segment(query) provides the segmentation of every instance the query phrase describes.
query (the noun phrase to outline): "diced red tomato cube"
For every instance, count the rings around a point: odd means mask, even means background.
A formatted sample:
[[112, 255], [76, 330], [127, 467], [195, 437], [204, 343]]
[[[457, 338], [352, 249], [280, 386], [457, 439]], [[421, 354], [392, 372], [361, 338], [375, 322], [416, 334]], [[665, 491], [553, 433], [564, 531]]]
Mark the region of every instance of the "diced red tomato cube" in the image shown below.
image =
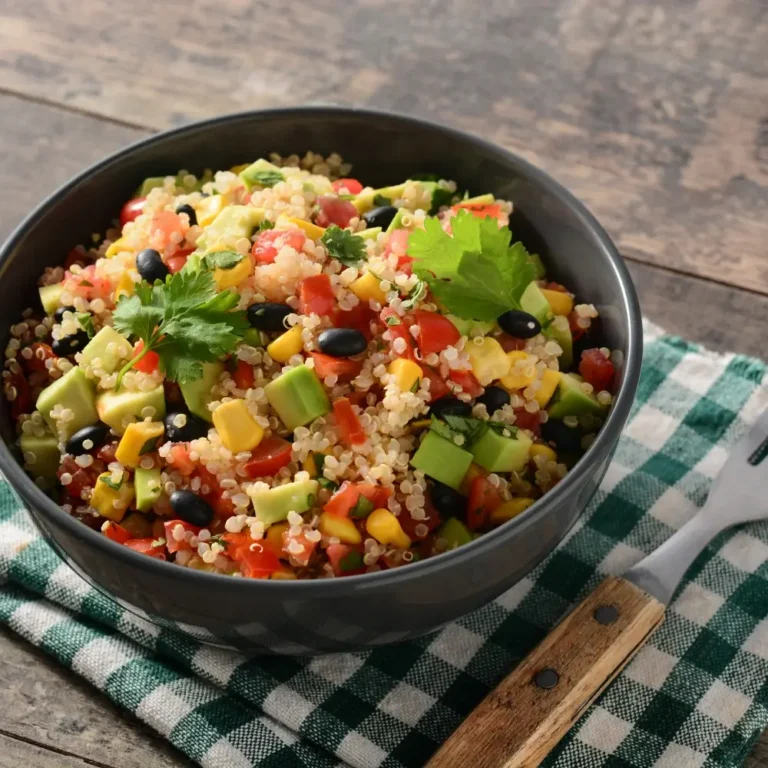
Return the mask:
[[181, 550], [191, 549], [191, 546], [185, 537], [179, 540], [175, 538], [174, 534], [178, 526], [181, 526], [185, 534], [190, 533], [197, 535], [201, 529], [179, 519], [168, 520], [163, 521], [164, 533], [164, 537], [166, 540], [166, 546], [169, 553], [174, 553]]
[[306, 235], [299, 229], [270, 229], [259, 233], [252, 247], [251, 253], [254, 264], [261, 265], [273, 263], [282, 247], [288, 246], [300, 252], [306, 241]]
[[254, 541], [250, 545], [243, 547], [238, 551], [241, 565], [241, 571], [244, 577], [249, 578], [267, 578], [273, 573], [281, 568], [281, 564], [279, 558], [261, 542]]
[[372, 337], [371, 324], [377, 320], [377, 315], [369, 306], [367, 302], [361, 302], [350, 310], [339, 310], [335, 313], [334, 326], [338, 328], [350, 328], [360, 331], [369, 341]]
[[338, 194], [343, 190], [352, 195], [357, 195], [363, 190], [363, 186], [357, 179], [351, 178], [342, 178], [332, 182], [332, 190]]
[[342, 440], [351, 446], [364, 444], [367, 438], [359, 419], [350, 402], [347, 398], [340, 398], [333, 403], [333, 410]]
[[417, 310], [414, 314], [419, 333], [416, 342], [423, 355], [442, 352], [447, 346], [457, 344], [461, 337], [460, 332], [451, 321], [439, 313]]
[[346, 358], [337, 358], [318, 352], [311, 352], [314, 363], [315, 372], [322, 379], [329, 375], [335, 375], [339, 377], [348, 379], [356, 376], [361, 371], [362, 365], [362, 361], [357, 361]]
[[[391, 307], [385, 307], [380, 314], [381, 323], [385, 326], [385, 330], [388, 334], [390, 350], [397, 356], [401, 357], [417, 362], [415, 342], [413, 337], [410, 332], [410, 327], [413, 323], [413, 317], [409, 315], [401, 318]], [[402, 343], [396, 343], [396, 339], [402, 339], [404, 343], [404, 348]]]
[[430, 381], [429, 400], [430, 403], [440, 398], [451, 394], [451, 390], [443, 377], [434, 369], [425, 365], [421, 365], [424, 377]]
[[342, 544], [332, 544], [325, 550], [330, 563], [336, 576], [346, 576], [365, 573], [365, 565], [363, 559], [363, 550], [361, 546], [353, 546]]
[[582, 358], [579, 367], [579, 372], [587, 382], [593, 386], [596, 392], [603, 390], [610, 390], [615, 374], [615, 368], [609, 357], [606, 357], [599, 348], [585, 350], [582, 354]]
[[315, 222], [318, 226], [326, 228], [332, 225], [336, 225], [342, 228], [346, 228], [352, 219], [359, 217], [359, 213], [352, 203], [334, 196], [320, 196], [317, 200], [317, 204], [318, 208], [314, 218]]
[[251, 454], [251, 459], [246, 462], [244, 469], [247, 477], [252, 478], [269, 476], [273, 475], [290, 462], [292, 453], [292, 444], [282, 438], [273, 435], [263, 439]]
[[331, 316], [335, 307], [335, 299], [329, 277], [326, 273], [306, 278], [300, 283], [299, 296], [300, 304], [299, 309], [301, 315], [315, 314], [322, 316]]
[[568, 321], [573, 341], [576, 341], [584, 335], [585, 329], [578, 324], [579, 317], [575, 310], [568, 314]]
[[408, 240], [411, 234], [410, 230], [404, 229], [395, 229], [390, 235], [384, 250], [384, 258], [394, 253], [398, 258], [397, 265], [397, 269], [409, 275], [412, 273], [412, 265], [413, 259], [407, 253]]
[[514, 410], [515, 416], [515, 426], [524, 429], [530, 430], [537, 438], [541, 433], [541, 427], [540, 412], [531, 413], [523, 408], [519, 408]]
[[120, 224], [122, 228], [126, 223], [134, 221], [142, 213], [146, 203], [146, 197], [139, 197], [128, 201], [123, 206], [120, 213]]
[[[160, 361], [159, 355], [157, 352], [150, 350], [134, 363], [134, 368], [139, 371], [149, 374], [154, 372], [158, 369]], [[144, 347], [144, 343], [141, 339], [135, 344], [133, 358], [136, 359], [142, 354]]]
[[252, 365], [243, 360], [237, 360], [235, 369], [232, 373], [232, 377], [238, 389], [246, 390], [252, 388], [254, 384], [255, 378], [253, 367]]
[[171, 275], [181, 271], [186, 264], [188, 257], [196, 248], [191, 247], [178, 250], [171, 256], [164, 260]]
[[392, 495], [393, 492], [391, 488], [367, 483], [358, 483], [357, 487], [359, 494], [364, 496], [373, 503], [374, 508], [386, 508], [388, 500]]
[[452, 207], [452, 211], [457, 212], [462, 209], [467, 210], [474, 216], [478, 218], [484, 218], [488, 217], [500, 220], [502, 216], [501, 208], [499, 204], [485, 204], [459, 203]]
[[[297, 536], [290, 536], [288, 530], [285, 530], [282, 535], [283, 551], [295, 560], [301, 565], [306, 566], [308, 563], [317, 546], [318, 542], [307, 539], [303, 531]], [[302, 551], [298, 551], [297, 545], [290, 542], [295, 542], [302, 547]]]
[[16, 395], [11, 404], [11, 412], [13, 417], [17, 419], [22, 414], [29, 414], [34, 410], [32, 394], [30, 385], [23, 373], [19, 371], [20, 372], [11, 374], [7, 380], [7, 387], [6, 392], [10, 392], [11, 388], [15, 391]]
[[433, 531], [439, 526], [442, 521], [439, 513], [427, 497], [425, 505], [425, 518], [417, 520], [413, 518], [407, 509], [403, 509], [398, 517], [398, 520], [404, 532], [414, 541], [424, 540]]
[[161, 560], [166, 560], [166, 549], [165, 544], [161, 544], [155, 539], [149, 537], [145, 538], [128, 539], [123, 545], [142, 554]]
[[45, 373], [48, 369], [46, 365], [46, 360], [55, 360], [57, 356], [49, 345], [42, 342], [35, 342], [30, 347], [32, 354], [31, 358], [26, 358], [22, 355], [20, 359], [26, 369], [31, 372], [40, 372]]
[[341, 517], [348, 517], [350, 511], [356, 504], [360, 495], [360, 491], [357, 485], [348, 481], [344, 481], [339, 489], [335, 492], [324, 506], [324, 512]]
[[113, 521], [107, 521], [105, 525], [102, 528], [102, 532], [106, 537], [119, 544], [123, 544], [131, 538], [131, 533], [122, 526]]
[[466, 515], [468, 527], [472, 530], [477, 530], [483, 527], [490, 513], [501, 505], [502, 500], [496, 488], [485, 477], [479, 476], [472, 481]]
[[450, 380], [462, 387], [462, 390], [473, 398], [478, 397], [484, 390], [472, 373], [465, 370], [451, 370], [449, 373]]
[[189, 443], [176, 443], [172, 445], [168, 458], [168, 463], [173, 465], [182, 475], [189, 476], [194, 472], [197, 466], [190, 458]]

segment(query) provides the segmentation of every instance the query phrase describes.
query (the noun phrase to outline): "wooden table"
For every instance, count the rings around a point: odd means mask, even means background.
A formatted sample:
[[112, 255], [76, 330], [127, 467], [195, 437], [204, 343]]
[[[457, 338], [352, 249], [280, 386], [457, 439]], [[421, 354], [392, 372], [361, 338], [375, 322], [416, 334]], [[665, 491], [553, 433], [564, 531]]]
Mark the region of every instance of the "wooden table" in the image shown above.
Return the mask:
[[[356, 103], [410, 112], [463, 127], [502, 143], [551, 172], [586, 202], [609, 230], [627, 259], [647, 316], [674, 332], [714, 348], [766, 357], [764, 338], [768, 316], [768, 110], [768, 6], [761, 0], [660, 0], [652, 3], [633, 0], [482, 0], [361, 0], [356, 3], [337, 0], [224, 0], [107, 2], [103, 0], [0, 0], [0, 232], [3, 237], [33, 205], [82, 167], [152, 131], [223, 112], [305, 102]], [[189, 765], [185, 759], [74, 676], [7, 632], [0, 634], [0, 766], [118, 766], [122, 768]], [[764, 736], [746, 766], [768, 766], [768, 740]]]

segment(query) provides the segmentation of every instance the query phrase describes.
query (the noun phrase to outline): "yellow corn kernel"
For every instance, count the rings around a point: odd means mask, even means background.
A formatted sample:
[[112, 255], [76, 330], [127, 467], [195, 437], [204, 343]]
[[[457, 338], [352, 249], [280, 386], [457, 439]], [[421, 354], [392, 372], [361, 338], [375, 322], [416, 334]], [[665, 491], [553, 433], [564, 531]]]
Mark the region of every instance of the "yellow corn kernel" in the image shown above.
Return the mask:
[[204, 198], [198, 203], [195, 209], [196, 213], [197, 222], [200, 227], [205, 227], [212, 223], [225, 206], [225, 201], [223, 195], [214, 195]]
[[138, 467], [142, 455], [153, 451], [158, 440], [164, 433], [164, 426], [162, 422], [138, 422], [128, 424], [115, 452], [115, 459], [125, 466], [133, 468]]
[[558, 387], [562, 374], [558, 371], [548, 369], [543, 372], [541, 380], [541, 386], [536, 392], [534, 397], [541, 408], [545, 407], [551, 399]]
[[120, 522], [125, 515], [127, 510], [134, 498], [134, 485], [125, 479], [125, 472], [118, 488], [112, 488], [113, 481], [111, 471], [99, 475], [90, 500], [90, 506], [97, 510], [101, 516], [115, 522]]
[[253, 418], [244, 400], [232, 400], [218, 406], [212, 416], [214, 425], [224, 446], [233, 453], [238, 453], [252, 450], [260, 443], [264, 435], [264, 430]]
[[126, 251], [133, 252], [133, 248], [128, 246], [124, 238], [119, 238], [110, 244], [105, 252], [105, 258], [111, 258], [121, 252]]
[[573, 299], [570, 294], [564, 292], [545, 289], [541, 289], [541, 292], [547, 300], [552, 310], [555, 315], [568, 315], [573, 309]]
[[298, 578], [294, 572], [288, 567], [284, 567], [274, 572], [270, 575], [270, 579], [275, 580], [295, 580]]
[[236, 174], [238, 174], [247, 168], [251, 164], [247, 163], [242, 164], [236, 165], [230, 168], [230, 172]]
[[325, 512], [320, 515], [319, 525], [319, 529], [322, 534], [329, 537], [335, 537], [345, 544], [358, 544], [362, 542], [362, 535], [351, 519], [338, 516]]
[[404, 548], [409, 548], [411, 545], [411, 540], [404, 532], [396, 516], [386, 509], [382, 508], [373, 511], [366, 520], [366, 531], [381, 544], [392, 544], [397, 547]]
[[534, 499], [528, 498], [514, 498], [504, 503], [496, 509], [490, 512], [489, 521], [495, 525], [499, 525], [517, 516], [534, 503]]
[[330, 448], [323, 451], [310, 452], [307, 457], [302, 463], [302, 469], [307, 472], [308, 472], [311, 478], [315, 478], [319, 476], [318, 467], [320, 457], [323, 457], [323, 463], [324, 461], [324, 457], [332, 454]]
[[545, 444], [535, 444], [530, 447], [529, 452], [531, 459], [535, 458], [535, 456], [543, 456], [548, 463], [550, 461], [557, 462], [557, 454], [551, 447]]
[[253, 270], [253, 263], [250, 256], [246, 255], [236, 265], [229, 269], [216, 268], [214, 271], [214, 280], [219, 291], [231, 288], [236, 287], [250, 276]]
[[476, 337], [464, 347], [470, 359], [474, 376], [482, 386], [487, 386], [496, 380], [506, 376], [510, 369], [510, 360], [498, 341], [491, 337]]
[[312, 240], [319, 240], [325, 232], [325, 229], [316, 225], [311, 222], [293, 217], [291, 217], [281, 214], [276, 221], [276, 228], [279, 229], [291, 228], [291, 224], [299, 228]]
[[367, 272], [350, 284], [349, 288], [361, 301], [366, 302], [372, 300], [377, 302], [382, 305], [386, 303], [386, 295], [380, 286], [381, 280], [371, 272]]
[[273, 553], [282, 558], [287, 559], [287, 554], [283, 553], [283, 533], [289, 529], [290, 525], [285, 522], [272, 525], [267, 529], [265, 537], [267, 546]]
[[302, 332], [302, 327], [297, 325], [291, 328], [269, 344], [267, 347], [267, 351], [271, 358], [277, 362], [286, 363], [292, 356], [300, 353], [303, 349]]
[[133, 295], [135, 287], [134, 281], [130, 276], [128, 272], [123, 272], [115, 289], [114, 300], [116, 304], [122, 296], [129, 296]]
[[402, 358], [397, 358], [390, 363], [388, 367], [388, 373], [394, 376], [397, 384], [402, 392], [410, 392], [417, 386], [423, 377], [423, 372], [420, 366], [415, 362]]
[[[511, 351], [506, 356], [510, 364], [509, 373], [500, 379], [503, 387], [509, 390], [515, 390], [522, 389], [528, 386], [536, 379], [537, 375], [535, 364], [535, 360], [524, 351]], [[526, 365], [517, 366], [522, 361]]]

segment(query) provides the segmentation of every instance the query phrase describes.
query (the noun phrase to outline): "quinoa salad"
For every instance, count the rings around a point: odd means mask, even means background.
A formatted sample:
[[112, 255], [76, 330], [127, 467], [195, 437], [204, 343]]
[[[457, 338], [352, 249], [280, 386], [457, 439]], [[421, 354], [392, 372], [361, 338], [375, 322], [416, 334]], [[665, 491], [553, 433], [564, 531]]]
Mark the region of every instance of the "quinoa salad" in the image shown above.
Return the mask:
[[381, 189], [363, 185], [338, 155], [309, 154], [268, 157], [226, 170], [145, 179], [123, 207], [113, 229], [68, 252], [64, 265], [46, 269], [39, 282], [40, 303], [12, 326], [2, 378], [27, 472], [69, 514], [123, 547], [189, 568], [248, 578], [293, 579], [340, 577], [396, 568], [461, 546], [518, 516], [560, 481], [593, 441], [612, 403], [615, 355], [597, 342], [596, 307], [547, 277], [543, 261], [516, 240], [508, 225], [513, 202], [466, 192], [451, 181], [426, 173]]

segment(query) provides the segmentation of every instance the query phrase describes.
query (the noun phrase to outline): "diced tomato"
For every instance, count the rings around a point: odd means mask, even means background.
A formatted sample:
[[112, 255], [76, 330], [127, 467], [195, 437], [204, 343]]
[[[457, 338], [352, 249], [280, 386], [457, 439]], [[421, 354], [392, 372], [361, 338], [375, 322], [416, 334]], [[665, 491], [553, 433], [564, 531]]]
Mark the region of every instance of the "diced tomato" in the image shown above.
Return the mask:
[[500, 204], [485, 204], [459, 203], [451, 207], [452, 211], [457, 212], [462, 209], [467, 210], [474, 216], [478, 218], [484, 218], [488, 217], [500, 220], [502, 215]]
[[280, 230], [272, 229], [260, 232], [257, 237], [251, 250], [252, 258], [255, 264], [260, 265], [270, 264], [274, 262], [279, 252], [283, 247], [288, 246], [300, 252], [306, 241], [306, 236], [301, 230], [295, 229]]
[[166, 210], [162, 210], [154, 214], [150, 227], [150, 246], [157, 249], [162, 249], [169, 244], [181, 242], [189, 226], [184, 224], [176, 213]]
[[363, 185], [357, 180], [353, 178], [342, 178], [332, 182], [332, 190], [338, 194], [342, 189], [346, 189], [347, 193], [353, 195], [358, 195], [363, 189]]
[[341, 486], [332, 496], [324, 506], [324, 512], [341, 517], [348, 517], [350, 511], [356, 504], [360, 495], [360, 491], [357, 485], [348, 481], [344, 481]]
[[267, 578], [273, 573], [281, 568], [281, 564], [279, 559], [272, 551], [265, 547], [263, 542], [254, 541], [249, 545], [242, 547], [238, 550], [239, 560], [243, 576], [247, 578]]
[[574, 309], [568, 316], [569, 327], [571, 332], [572, 340], [575, 341], [579, 340], [585, 333], [585, 329], [579, 326], [578, 323], [579, 317]]
[[[158, 353], [151, 350], [135, 362], [133, 367], [137, 370], [149, 374], [154, 372], [158, 369], [160, 360]], [[137, 359], [144, 349], [144, 343], [141, 339], [135, 344], [133, 358]]]
[[70, 270], [72, 266], [77, 265], [81, 267], [85, 265], [87, 259], [86, 252], [83, 246], [79, 245], [70, 250], [62, 266], [66, 271]]
[[350, 310], [339, 310], [335, 313], [334, 326], [338, 328], [350, 328], [360, 331], [369, 341], [372, 337], [371, 323], [377, 321], [377, 315], [370, 307], [367, 302], [361, 302]]
[[246, 390], [252, 388], [254, 384], [255, 377], [252, 365], [251, 365], [243, 360], [238, 360], [235, 369], [232, 373], [232, 377], [238, 389]]
[[7, 381], [7, 386], [6, 393], [12, 387], [17, 394], [11, 403], [11, 411], [14, 418], [18, 418], [22, 414], [29, 414], [34, 410], [33, 401], [30, 384], [22, 372], [18, 372], [10, 375]]
[[484, 390], [472, 373], [465, 370], [451, 370], [449, 373], [450, 380], [462, 387], [463, 392], [467, 393], [473, 398], [478, 397]]
[[[407, 315], [401, 318], [393, 309], [386, 307], [380, 313], [380, 320], [384, 325], [389, 338], [389, 345], [391, 350], [396, 356], [401, 357], [417, 362], [414, 339], [410, 332], [410, 326], [413, 322], [413, 318]], [[398, 351], [395, 345], [396, 339], [403, 339], [405, 343], [405, 347], [404, 351]]]
[[189, 476], [194, 472], [197, 466], [190, 458], [189, 444], [180, 442], [172, 445], [168, 458], [168, 463], [173, 465], [182, 475]]
[[320, 316], [331, 316], [335, 306], [335, 299], [329, 277], [326, 273], [306, 278], [300, 283], [299, 295], [300, 303], [299, 310], [302, 315], [316, 314]]
[[[413, 541], [417, 541], [425, 539], [434, 530], [442, 523], [439, 513], [427, 498], [425, 506], [425, 511], [426, 515], [424, 519], [417, 520], [413, 519], [410, 513], [407, 509], [403, 508], [398, 517], [398, 520], [403, 530]], [[418, 534], [416, 528], [421, 525], [426, 526], [426, 530], [419, 528]]]
[[234, 533], [229, 532], [222, 534], [221, 538], [225, 545], [227, 556], [231, 559], [240, 562], [243, 551], [248, 548], [253, 541], [247, 528], [245, 531]]
[[108, 520], [102, 529], [103, 534], [108, 538], [120, 544], [123, 544], [131, 538], [131, 533], [119, 524]]
[[372, 390], [368, 391], [354, 390], [347, 396], [351, 404], [363, 408], [366, 406], [367, 397], [370, 391], [374, 391]]
[[181, 249], [176, 252], [165, 260], [166, 265], [170, 273], [174, 274], [180, 271], [186, 264], [188, 257], [196, 248], [187, 248], [185, 249]]
[[[297, 536], [289, 536], [289, 531], [285, 530], [282, 535], [283, 551], [296, 561], [301, 565], [306, 566], [315, 550], [317, 546], [318, 542], [307, 539], [303, 531]], [[287, 549], [291, 541], [298, 542], [304, 549], [299, 552], [294, 552]], [[293, 544], [293, 549], [297, 548]]]
[[442, 352], [447, 346], [457, 344], [461, 337], [460, 332], [452, 322], [444, 316], [435, 312], [418, 310], [414, 313], [416, 323], [419, 329], [419, 333], [416, 342], [423, 355]]
[[119, 442], [116, 441], [108, 443], [101, 447], [96, 454], [98, 458], [106, 464], [113, 463], [116, 459], [116, 452]]
[[[212, 506], [215, 516], [215, 521], [222, 522], [235, 514], [235, 508], [234, 503], [229, 496], [224, 496], [222, 490], [217, 488], [217, 489], [204, 497], [207, 502]], [[212, 529], [217, 527], [214, 522], [208, 527]]]
[[579, 367], [579, 372], [587, 382], [593, 386], [596, 392], [610, 389], [615, 375], [615, 369], [613, 364], [610, 359], [603, 354], [598, 348], [585, 350], [582, 354], [582, 358]]
[[497, 490], [485, 477], [479, 476], [474, 479], [471, 486], [466, 515], [468, 527], [472, 530], [477, 530], [483, 527], [490, 513], [501, 505], [502, 500]]
[[350, 220], [360, 215], [354, 205], [350, 202], [334, 196], [320, 196], [317, 200], [317, 204], [318, 208], [314, 220], [318, 226], [326, 228], [334, 224], [342, 228], [346, 228], [349, 224]]
[[438, 372], [426, 365], [421, 365], [425, 379], [426, 378], [430, 381], [429, 400], [430, 403], [444, 396], [452, 394], [451, 390], [446, 382]]
[[363, 559], [363, 550], [362, 546], [352, 546], [344, 544], [332, 544], [327, 547], [326, 552], [330, 563], [336, 576], [346, 576], [365, 573], [365, 565]]
[[125, 546], [135, 551], [160, 560], [166, 560], [166, 549], [164, 544], [157, 543], [157, 540], [150, 537], [131, 539], [123, 543]]
[[357, 487], [359, 494], [364, 496], [373, 503], [374, 508], [386, 508], [388, 500], [392, 495], [393, 492], [391, 488], [367, 483], [358, 483]]
[[515, 426], [529, 430], [534, 433], [535, 436], [540, 436], [541, 430], [540, 412], [531, 413], [523, 408], [519, 408], [514, 410], [515, 418]]
[[335, 375], [341, 378], [353, 378], [361, 371], [362, 365], [362, 361], [357, 361], [346, 358], [337, 358], [318, 352], [311, 352], [314, 363], [315, 372], [322, 379], [329, 375]]
[[263, 439], [251, 454], [251, 458], [246, 462], [244, 470], [248, 478], [264, 477], [273, 475], [290, 462], [292, 451], [292, 444], [282, 438], [273, 435]]
[[527, 340], [516, 337], [503, 333], [497, 339], [505, 352], [518, 351], [525, 349]]
[[383, 255], [386, 259], [390, 254], [395, 254], [398, 258], [397, 265], [397, 269], [409, 275], [412, 273], [412, 265], [413, 259], [406, 252], [411, 231], [406, 229], [395, 229], [390, 235]]
[[191, 533], [196, 535], [200, 532], [200, 528], [192, 525], [180, 519], [169, 520], [163, 521], [164, 535], [168, 552], [173, 553], [182, 550], [192, 549], [186, 537], [178, 540], [173, 536], [177, 526], [181, 526], [185, 533]]
[[342, 440], [351, 446], [364, 444], [367, 438], [359, 419], [350, 402], [347, 398], [340, 398], [333, 403], [333, 410]]
[[120, 213], [120, 224], [122, 228], [126, 223], [134, 221], [143, 211], [146, 203], [146, 197], [139, 197], [128, 201], [123, 206]]
[[48, 359], [52, 360], [58, 358], [49, 345], [42, 342], [35, 342], [30, 347], [33, 355], [28, 359], [21, 355], [20, 359], [26, 369], [31, 372], [40, 372], [44, 373], [48, 370], [45, 363]]

